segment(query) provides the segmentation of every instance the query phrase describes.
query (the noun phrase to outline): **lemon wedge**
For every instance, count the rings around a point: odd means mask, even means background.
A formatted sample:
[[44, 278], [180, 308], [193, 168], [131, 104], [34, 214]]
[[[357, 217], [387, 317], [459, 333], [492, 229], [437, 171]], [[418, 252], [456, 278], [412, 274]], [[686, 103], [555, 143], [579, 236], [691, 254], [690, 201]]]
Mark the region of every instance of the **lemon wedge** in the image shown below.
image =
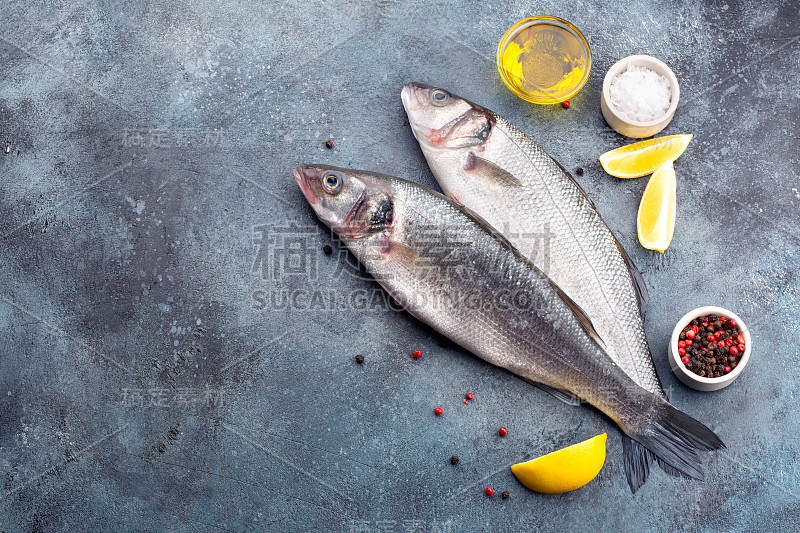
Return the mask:
[[604, 463], [606, 455], [606, 445], [607, 433], [595, 437], [532, 460], [512, 465], [511, 471], [523, 485], [529, 489], [540, 493], [555, 494], [571, 491], [581, 487], [588, 483], [598, 475]]
[[673, 236], [676, 217], [676, 178], [672, 162], [669, 161], [657, 169], [649, 180], [642, 197], [637, 214], [637, 230], [639, 240], [643, 247], [663, 253], [668, 248]]
[[638, 142], [609, 151], [600, 156], [601, 165], [608, 174], [620, 178], [635, 178], [650, 174], [667, 162], [671, 162], [675, 160], [684, 152], [692, 138], [693, 134], [683, 134], [659, 137]]

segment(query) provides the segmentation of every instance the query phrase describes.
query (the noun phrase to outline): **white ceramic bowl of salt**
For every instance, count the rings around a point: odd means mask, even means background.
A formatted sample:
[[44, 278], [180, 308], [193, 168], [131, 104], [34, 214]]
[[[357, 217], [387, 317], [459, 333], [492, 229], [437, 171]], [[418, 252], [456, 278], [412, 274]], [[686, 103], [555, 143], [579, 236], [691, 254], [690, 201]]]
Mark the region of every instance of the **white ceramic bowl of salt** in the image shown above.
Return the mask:
[[601, 100], [601, 108], [604, 118], [612, 128], [622, 135], [635, 138], [650, 137], [662, 131], [671, 121], [677, 108], [680, 94], [678, 81], [673, 72], [665, 63], [651, 56], [645, 55], [633, 55], [621, 59], [610, 68], [604, 79]]

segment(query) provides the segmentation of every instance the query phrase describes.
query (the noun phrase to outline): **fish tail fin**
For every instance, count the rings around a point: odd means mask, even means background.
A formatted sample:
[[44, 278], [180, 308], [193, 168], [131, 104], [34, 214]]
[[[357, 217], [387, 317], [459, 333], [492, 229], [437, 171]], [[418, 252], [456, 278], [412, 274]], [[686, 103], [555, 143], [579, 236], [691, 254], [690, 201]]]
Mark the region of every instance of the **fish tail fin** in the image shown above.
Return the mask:
[[650, 467], [656, 455], [641, 444], [623, 433], [623, 439], [622, 437], [625, 472], [628, 483], [633, 494], [643, 485], [650, 473]]
[[[659, 398], [645, 418], [648, 422], [642, 427], [635, 427], [626, 431], [631, 438], [637, 441], [658, 457], [660, 463], [665, 463], [669, 469], [668, 473], [675, 471], [686, 477], [703, 480], [700, 452], [724, 448], [726, 446], [717, 435], [703, 424]], [[630, 452], [632, 459], [638, 451]]]
[[664, 461], [660, 458], [656, 456], [656, 460], [658, 464], [662, 471], [671, 476], [678, 477], [689, 478], [679, 470], [676, 469]]

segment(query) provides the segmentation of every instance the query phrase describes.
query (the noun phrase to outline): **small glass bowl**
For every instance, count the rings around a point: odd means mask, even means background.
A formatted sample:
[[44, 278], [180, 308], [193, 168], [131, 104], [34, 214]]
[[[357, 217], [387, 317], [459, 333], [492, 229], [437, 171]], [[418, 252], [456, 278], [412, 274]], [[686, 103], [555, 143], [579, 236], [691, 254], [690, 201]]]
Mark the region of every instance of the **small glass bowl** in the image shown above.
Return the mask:
[[[513, 25], [505, 34], [498, 45], [496, 60], [498, 70], [505, 85], [515, 94], [524, 100], [539, 104], [557, 104], [569, 99], [580, 91], [589, 79], [592, 67], [592, 55], [589, 45], [580, 30], [568, 21], [553, 16], [537, 16], [524, 19]], [[516, 76], [506, 70], [503, 66], [503, 58], [509, 46], [521, 32], [535, 25], [547, 25], [553, 29], [556, 38], [562, 39], [586, 55], [586, 67], [583, 76], [569, 85], [559, 88], [559, 91], [547, 94], [540, 92], [531, 92], [522, 87], [520, 82], [525, 80], [520, 76]]]

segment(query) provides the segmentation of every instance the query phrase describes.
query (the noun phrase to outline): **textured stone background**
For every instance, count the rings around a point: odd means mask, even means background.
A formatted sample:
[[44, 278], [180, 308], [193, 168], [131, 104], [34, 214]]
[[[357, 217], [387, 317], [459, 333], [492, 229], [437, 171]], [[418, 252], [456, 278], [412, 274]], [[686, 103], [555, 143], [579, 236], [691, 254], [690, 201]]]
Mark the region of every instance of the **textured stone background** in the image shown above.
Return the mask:
[[[790, 529], [800, 521], [797, 406], [800, 242], [799, 225], [800, 16], [794, 0], [635, 2], [334, 2], [227, 3], [203, 1], [5, 3], [0, 13], [0, 531], [228, 531], [737, 530]], [[298, 163], [323, 162], [390, 173], [435, 186], [403, 113], [398, 91], [411, 80], [440, 85], [489, 107], [517, 124], [568, 168], [586, 168], [579, 180], [644, 274], [651, 296], [646, 329], [660, 376], [673, 402], [717, 431], [730, 448], [709, 456], [706, 482], [673, 479], [658, 470], [634, 497], [624, 483], [619, 432], [590, 408], [572, 408], [455, 348], [441, 345], [435, 333], [382, 303], [375, 282], [352, 274], [346, 254], [323, 255], [321, 247], [332, 242], [304, 201], [290, 174]], [[682, 100], [667, 133], [695, 133], [695, 139], [678, 163], [678, 223], [672, 247], [663, 255], [640, 248], [635, 237], [635, 214], [646, 180], [615, 180], [602, 172], [597, 156], [626, 141], [605, 126], [598, 99], [604, 71], [617, 59], [633, 53], [651, 53], [670, 64], [681, 82]], [[596, 67], [569, 110], [525, 104], [503, 87], [494, 65], [495, 45], [508, 26], [530, 14], [559, 14], [583, 29], [593, 48]], [[677, 382], [666, 363], [667, 338], [680, 315], [703, 303], [728, 306], [753, 328], [753, 361], [735, 385], [716, 393], [695, 393]], [[539, 496], [518, 485], [507, 465], [609, 431], [608, 461], [597, 479], [581, 490], [560, 496]], [[290, 264], [274, 264], [290, 246], [304, 246]], [[485, 485], [512, 492], [509, 500], [483, 496]], [[460, 401], [469, 390], [477, 397], [468, 407]], [[458, 468], [446, 462], [453, 452], [462, 457]], [[279, 308], [290, 290], [300, 299]], [[426, 353], [418, 362], [408, 357], [413, 348]], [[504, 440], [495, 434], [501, 424], [511, 429]], [[367, 356], [363, 367], [352, 362], [358, 352]]]

